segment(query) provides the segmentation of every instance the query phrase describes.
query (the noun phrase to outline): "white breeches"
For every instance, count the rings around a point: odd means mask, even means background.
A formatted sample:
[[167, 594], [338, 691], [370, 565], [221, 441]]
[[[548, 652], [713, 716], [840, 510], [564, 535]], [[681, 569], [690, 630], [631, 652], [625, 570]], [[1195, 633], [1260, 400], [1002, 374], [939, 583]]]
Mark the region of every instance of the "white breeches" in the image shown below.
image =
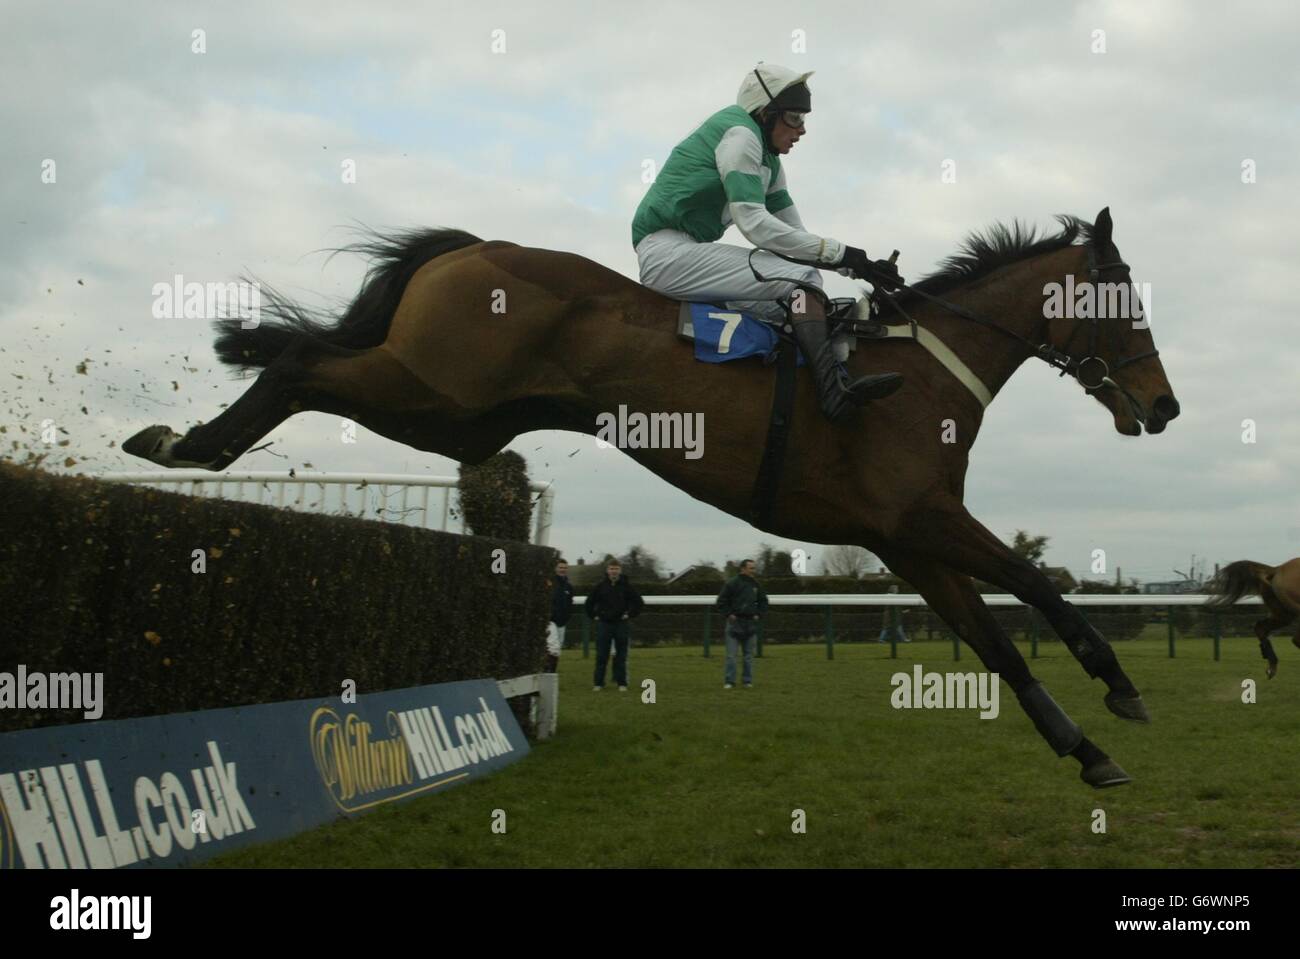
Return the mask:
[[[749, 266], [749, 248], [715, 242], [703, 244], [682, 231], [662, 230], [644, 237], [636, 248], [642, 285], [677, 300], [723, 303], [730, 308], [748, 311], [774, 322], [785, 320], [785, 313], [775, 300], [793, 293], [795, 283], [777, 280], [762, 283], [755, 278]], [[753, 264], [764, 277], [784, 277], [821, 288], [822, 281], [819, 269], [789, 262], [765, 251], [753, 254]]]

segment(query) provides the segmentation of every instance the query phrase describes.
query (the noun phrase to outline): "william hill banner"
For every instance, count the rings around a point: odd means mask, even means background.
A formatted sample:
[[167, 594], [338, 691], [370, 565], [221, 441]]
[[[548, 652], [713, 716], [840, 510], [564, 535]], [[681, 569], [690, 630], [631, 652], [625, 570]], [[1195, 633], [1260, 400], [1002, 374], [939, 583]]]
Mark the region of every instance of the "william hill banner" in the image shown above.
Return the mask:
[[95, 722], [0, 734], [0, 868], [88, 868], [167, 867], [193, 863], [238, 847], [293, 835], [340, 816], [442, 790], [501, 768], [528, 753], [528, 743], [494, 681], [482, 680], [426, 686], [359, 696], [353, 705], [332, 700], [305, 700], [126, 720]]

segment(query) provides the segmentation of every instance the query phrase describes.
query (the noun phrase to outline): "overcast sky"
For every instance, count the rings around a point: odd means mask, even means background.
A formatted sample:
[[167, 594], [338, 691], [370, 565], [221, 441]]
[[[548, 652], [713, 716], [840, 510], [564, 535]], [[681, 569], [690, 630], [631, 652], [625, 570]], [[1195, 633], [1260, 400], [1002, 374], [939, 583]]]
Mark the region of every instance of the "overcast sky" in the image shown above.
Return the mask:
[[[0, 76], [0, 419], [9, 456], [44, 449], [36, 434], [47, 417], [64, 429], [75, 472], [146, 468], [117, 449], [138, 428], [160, 421], [182, 431], [235, 399], [246, 386], [216, 366], [206, 321], [153, 319], [151, 287], [172, 278], [230, 281], [244, 270], [316, 306], [354, 295], [365, 263], [313, 252], [348, 242], [345, 226], [456, 226], [487, 237], [579, 253], [636, 279], [630, 229], [645, 159], [658, 162], [707, 115], [733, 102], [741, 78], [759, 59], [815, 72], [809, 134], [783, 162], [808, 229], [876, 252], [899, 248], [905, 276], [923, 276], [970, 231], [1013, 217], [1054, 229], [1051, 214], [1113, 212], [1116, 240], [1138, 282], [1151, 284], [1152, 331], [1183, 413], [1162, 436], [1119, 437], [1106, 410], [1040, 364], [1026, 364], [990, 407], [972, 457], [966, 502], [985, 524], [1007, 540], [1018, 527], [1051, 537], [1046, 561], [1084, 575], [1096, 547], [1129, 578], [1172, 579], [1194, 553], [1212, 563], [1248, 558], [1274, 563], [1300, 553], [1300, 339], [1295, 278], [1300, 256], [1300, 76], [1294, 65], [1300, 18], [1293, 3], [754, 3], [716, 8], [695, 3], [178, 3], [159, 4], [1, 3]], [[643, 544], [673, 568], [752, 553], [760, 539], [793, 547], [689, 498], [615, 451], [575, 433], [530, 433], [511, 444], [558, 493], [553, 541], [572, 561]], [[272, 433], [273, 450], [246, 456], [235, 468], [454, 473], [455, 464], [365, 433], [347, 446], [333, 417], [304, 413]], [[829, 273], [829, 292], [849, 296], [855, 284]], [[342, 160], [356, 160], [357, 183], [341, 183]], [[1257, 442], [1242, 443], [1244, 419], [1256, 422]], [[940, 182], [946, 159], [956, 161], [956, 183]], [[42, 183], [44, 161], [55, 160], [56, 183]], [[1252, 161], [1257, 182], [1243, 183], [1243, 162]]]

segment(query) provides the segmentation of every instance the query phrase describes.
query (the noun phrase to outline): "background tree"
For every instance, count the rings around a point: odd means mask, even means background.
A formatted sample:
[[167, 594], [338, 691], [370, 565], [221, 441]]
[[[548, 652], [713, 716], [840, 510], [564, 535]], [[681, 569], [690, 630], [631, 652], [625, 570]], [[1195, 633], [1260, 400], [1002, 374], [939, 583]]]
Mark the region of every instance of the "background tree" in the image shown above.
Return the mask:
[[766, 543], [760, 543], [758, 552], [754, 557], [757, 574], [761, 576], [774, 577], [783, 576], [787, 577], [794, 576], [791, 552], [778, 550]]
[[459, 508], [467, 531], [472, 535], [528, 542], [533, 503], [525, 460], [517, 452], [506, 450], [475, 466], [459, 464], [460, 483], [458, 493]]
[[651, 581], [660, 581], [663, 577], [661, 571], [661, 560], [654, 554], [639, 543], [630, 547], [626, 553], [620, 558], [624, 574], [631, 580], [644, 582]]
[[1049, 538], [1048, 536], [1040, 536], [1032, 537], [1022, 530], [1017, 530], [1010, 548], [1018, 555], [1026, 559], [1037, 566], [1044, 555]]
[[830, 546], [823, 555], [822, 572], [827, 575], [858, 578], [880, 564], [878, 558], [865, 548], [851, 545]]

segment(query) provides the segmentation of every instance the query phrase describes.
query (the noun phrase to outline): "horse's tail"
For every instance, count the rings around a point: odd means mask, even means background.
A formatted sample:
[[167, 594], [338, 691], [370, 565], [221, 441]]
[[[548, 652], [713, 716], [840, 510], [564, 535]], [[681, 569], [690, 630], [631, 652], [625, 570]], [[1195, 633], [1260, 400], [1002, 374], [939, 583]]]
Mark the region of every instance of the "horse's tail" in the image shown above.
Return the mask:
[[262, 305], [258, 325], [246, 329], [242, 319], [222, 319], [213, 324], [219, 332], [213, 347], [221, 363], [246, 369], [268, 367], [295, 338], [304, 334], [347, 349], [366, 349], [383, 343], [407, 283], [421, 266], [441, 255], [481, 242], [480, 238], [458, 229], [422, 229], [399, 232], [388, 236], [369, 230], [366, 239], [334, 251], [360, 253], [373, 259], [360, 291], [342, 314], [320, 314], [303, 307], [272, 289], [260, 286]]
[[1256, 594], [1269, 583], [1275, 571], [1275, 567], [1251, 561], [1243, 561], [1232, 562], [1221, 570], [1212, 587], [1213, 591], [1221, 594], [1208, 601], [1206, 605], [1219, 606], [1230, 606], [1247, 593]]

